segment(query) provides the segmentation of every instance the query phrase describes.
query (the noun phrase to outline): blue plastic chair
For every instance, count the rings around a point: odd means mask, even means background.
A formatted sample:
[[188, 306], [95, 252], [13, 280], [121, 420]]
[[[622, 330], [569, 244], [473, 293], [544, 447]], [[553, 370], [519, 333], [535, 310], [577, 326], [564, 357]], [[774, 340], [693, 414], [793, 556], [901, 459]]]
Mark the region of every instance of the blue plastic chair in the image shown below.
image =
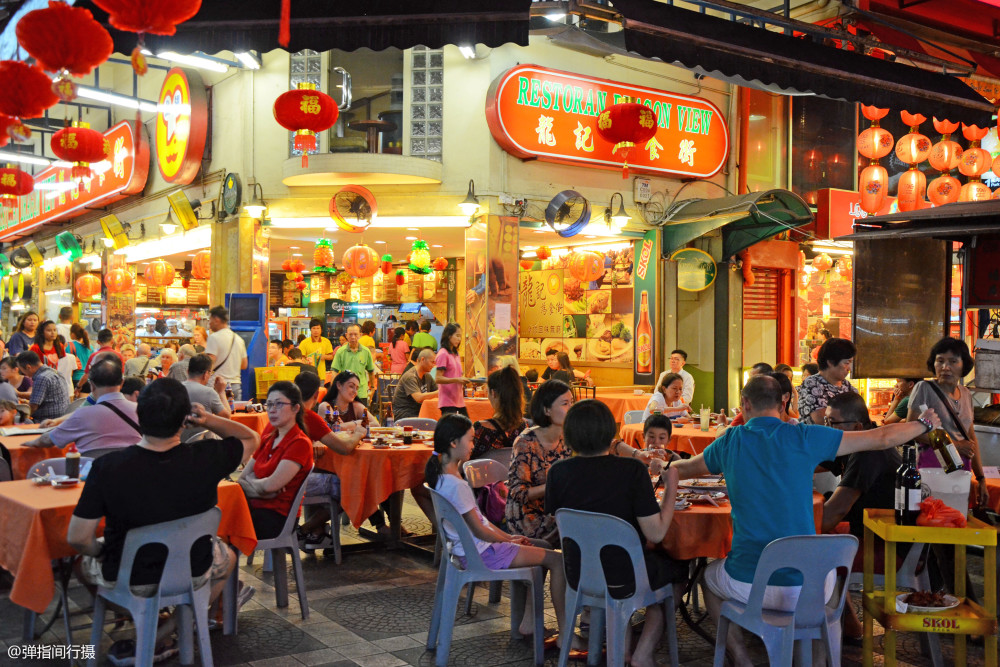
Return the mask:
[[412, 417], [405, 418], [402, 418], [394, 422], [394, 426], [400, 427], [409, 426], [422, 431], [434, 431], [437, 424], [437, 420], [428, 418]]
[[[66, 468], [66, 461], [65, 457], [58, 457], [43, 460], [33, 465], [29, 470], [26, 479], [30, 479], [37, 476], [43, 476], [48, 474], [48, 468], [51, 467], [56, 475], [64, 475]], [[88, 456], [80, 456], [79, 471], [83, 471], [88, 463], [92, 463], [94, 459]]]
[[643, 410], [629, 410], [624, 413], [623, 418], [623, 425], [636, 424], [642, 423], [642, 416], [644, 412]]
[[436, 666], [443, 667], [447, 666], [455, 619], [455, 614], [461, 591], [466, 584], [470, 584], [470, 597], [474, 582], [489, 581], [511, 581], [511, 633], [514, 638], [520, 638], [518, 631], [525, 603], [525, 584], [531, 587], [533, 598], [534, 624], [534, 661], [537, 666], [544, 663], [544, 622], [543, 572], [540, 566], [493, 570], [486, 567], [477, 551], [472, 534], [464, 519], [450, 502], [425, 484], [431, 494], [439, 535], [445, 535], [444, 524], [448, 523], [458, 535], [465, 553], [465, 567], [451, 554], [453, 547], [449, 542], [447, 546], [448, 557], [442, 558], [435, 591], [435, 601], [426, 646], [428, 650], [436, 650]]
[[[486, 458], [467, 461], [462, 468], [466, 479], [472, 489], [479, 489], [490, 484], [503, 481], [504, 483], [508, 478], [508, 466], [494, 459]], [[494, 581], [490, 583], [489, 603], [499, 602], [501, 594], [502, 582]], [[476, 584], [472, 583], [469, 588], [466, 600], [465, 614], [471, 614], [471, 606]], [[438, 543], [441, 540], [439, 532]]]
[[[136, 630], [136, 665], [151, 665], [153, 661], [159, 610], [164, 607], [175, 606], [176, 611], [181, 664], [192, 664], [194, 660], [192, 622], [197, 629], [199, 651], [203, 666], [213, 665], [211, 644], [209, 640], [208, 615], [211, 587], [210, 578], [195, 589], [190, 564], [191, 547], [199, 538], [216, 535], [222, 511], [216, 506], [201, 514], [129, 530], [125, 539], [118, 576], [113, 588], [98, 587], [95, 598], [90, 643], [99, 649], [107, 602], [129, 610]], [[137, 553], [146, 544], [162, 544], [168, 551], [161, 579], [155, 594], [150, 597], [140, 597], [132, 593], [129, 583]], [[96, 666], [98, 649], [88, 661], [88, 667]]]
[[[840, 665], [841, 641], [841, 617], [848, 592], [847, 582], [858, 545], [857, 537], [840, 534], [792, 536], [774, 540], [764, 548], [758, 563], [747, 604], [730, 600], [723, 603], [719, 621], [714, 666], [724, 666], [728, 628], [732, 622], [758, 636], [764, 641], [770, 664], [791, 667], [796, 646], [800, 661], [806, 665], [811, 664], [812, 640], [820, 640], [825, 644], [829, 665]], [[780, 569], [788, 569], [802, 573], [803, 583], [795, 612], [784, 612], [762, 608], [765, 590], [772, 575]], [[827, 602], [825, 584], [828, 573], [837, 570], [837, 581], [832, 598]]]
[[[580, 550], [579, 581], [576, 588], [567, 579], [564, 630], [558, 667], [566, 667], [577, 619], [584, 606], [591, 607], [590, 656], [600, 656], [600, 626], [606, 621], [607, 665], [624, 665], [626, 631], [629, 620], [635, 611], [654, 604], [665, 604], [666, 633], [670, 644], [670, 660], [673, 667], [678, 666], [678, 652], [674, 606], [673, 583], [652, 591], [648, 578], [641, 542], [635, 528], [626, 521], [610, 515], [570, 509], [559, 509], [555, 516], [563, 546], [564, 562], [567, 542], [575, 543]], [[635, 590], [628, 598], [611, 597], [600, 558], [601, 550], [609, 546], [619, 547], [627, 553], [633, 567]]]

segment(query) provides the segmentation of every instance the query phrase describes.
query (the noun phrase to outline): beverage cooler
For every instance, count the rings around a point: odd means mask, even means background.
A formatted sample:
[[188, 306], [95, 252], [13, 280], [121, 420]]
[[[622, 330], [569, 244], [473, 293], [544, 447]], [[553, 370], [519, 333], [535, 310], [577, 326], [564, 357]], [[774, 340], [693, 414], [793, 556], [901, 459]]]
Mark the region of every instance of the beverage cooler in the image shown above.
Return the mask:
[[288, 337], [293, 341], [297, 341], [299, 335], [302, 334], [309, 338], [310, 334], [310, 329], [309, 325], [311, 318], [305, 317], [288, 317]]

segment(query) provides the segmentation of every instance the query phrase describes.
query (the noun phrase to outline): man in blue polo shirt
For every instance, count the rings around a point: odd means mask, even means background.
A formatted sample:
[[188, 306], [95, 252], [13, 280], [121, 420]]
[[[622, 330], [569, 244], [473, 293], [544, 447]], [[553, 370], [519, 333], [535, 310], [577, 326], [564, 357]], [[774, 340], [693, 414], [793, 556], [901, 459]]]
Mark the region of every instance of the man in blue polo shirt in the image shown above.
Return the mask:
[[[673, 463], [682, 479], [711, 474], [724, 474], [731, 502], [733, 530], [732, 546], [727, 558], [713, 561], [705, 571], [706, 605], [717, 623], [722, 600], [747, 601], [759, 558], [765, 546], [775, 539], [789, 536], [816, 534], [812, 498], [812, 474], [820, 462], [862, 451], [887, 449], [902, 444], [940, 425], [940, 421], [932, 410], [927, 410], [918, 421], [892, 425], [868, 431], [844, 432], [818, 425], [789, 425], [779, 418], [782, 393], [777, 380], [767, 375], [751, 378], [741, 393], [741, 406], [748, 423], [729, 429], [696, 457]], [[773, 577], [764, 597], [764, 607], [791, 612], [797, 604], [802, 577], [794, 573], [779, 574]], [[727, 647], [737, 666], [752, 665], [737, 627], [731, 626]]]

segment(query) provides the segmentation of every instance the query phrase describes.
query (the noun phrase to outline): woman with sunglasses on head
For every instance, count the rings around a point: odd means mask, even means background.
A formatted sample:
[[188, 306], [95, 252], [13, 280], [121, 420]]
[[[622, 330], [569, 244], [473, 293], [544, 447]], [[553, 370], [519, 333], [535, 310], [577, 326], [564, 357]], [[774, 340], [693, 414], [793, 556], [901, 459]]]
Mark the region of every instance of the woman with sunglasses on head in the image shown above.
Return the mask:
[[322, 403], [318, 406], [317, 410], [321, 417], [328, 419], [327, 411], [338, 413], [341, 421], [341, 430], [352, 431], [360, 427], [367, 412], [370, 426], [379, 426], [378, 421], [374, 416], [357, 398], [361, 380], [355, 372], [348, 370], [344, 370], [337, 374], [331, 383], [327, 384], [327, 392]]
[[240, 475], [239, 482], [248, 500], [252, 522], [258, 539], [270, 539], [280, 534], [291, 511], [295, 496], [314, 464], [312, 440], [306, 435], [301, 394], [296, 385], [287, 381], [278, 381], [269, 388], [265, 404], [269, 423], [262, 434], [259, 448], [255, 451]]

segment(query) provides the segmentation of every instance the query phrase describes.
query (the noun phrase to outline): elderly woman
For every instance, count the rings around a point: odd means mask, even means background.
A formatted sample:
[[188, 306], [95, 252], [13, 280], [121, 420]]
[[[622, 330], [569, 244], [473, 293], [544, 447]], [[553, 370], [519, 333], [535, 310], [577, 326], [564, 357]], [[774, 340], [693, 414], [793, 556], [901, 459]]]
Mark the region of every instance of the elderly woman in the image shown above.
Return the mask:
[[847, 379], [853, 365], [853, 361], [857, 351], [855, 345], [849, 340], [841, 338], [829, 338], [819, 347], [818, 358], [819, 372], [804, 379], [798, 390], [799, 399], [798, 408], [803, 424], [822, 424], [829, 399], [838, 394], [855, 390]]
[[642, 418], [643, 423], [652, 414], [657, 411], [670, 416], [676, 416], [688, 413], [689, 407], [683, 402], [683, 378], [680, 374], [670, 373], [665, 376], [654, 392], [643, 413]]

